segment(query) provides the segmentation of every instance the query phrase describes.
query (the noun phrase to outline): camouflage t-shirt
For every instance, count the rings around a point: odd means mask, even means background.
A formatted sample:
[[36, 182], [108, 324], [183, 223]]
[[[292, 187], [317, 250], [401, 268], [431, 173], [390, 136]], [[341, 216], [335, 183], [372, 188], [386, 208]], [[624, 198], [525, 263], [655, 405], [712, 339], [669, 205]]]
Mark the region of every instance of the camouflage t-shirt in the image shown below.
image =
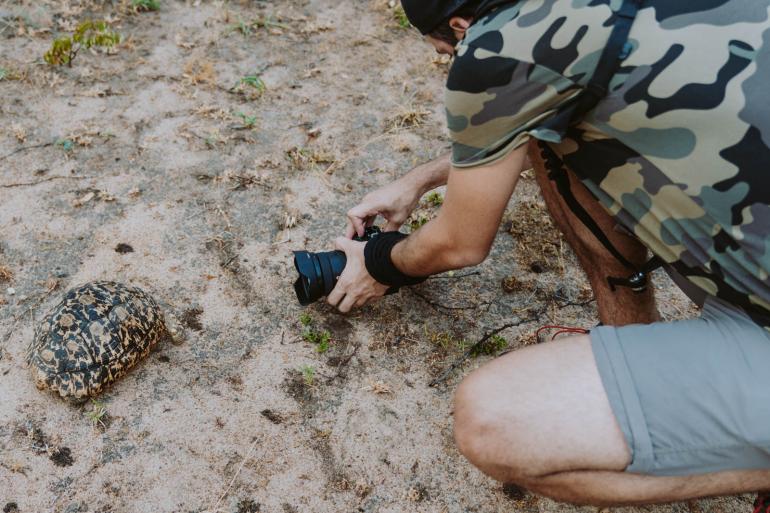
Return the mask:
[[770, 172], [770, 0], [656, 0], [645, 2], [630, 32], [631, 51], [615, 73], [609, 95], [562, 139], [547, 126], [554, 113], [586, 85], [608, 38], [621, 0], [522, 0], [485, 16], [472, 25], [461, 45], [448, 77], [446, 99], [448, 125], [453, 141], [453, 162], [456, 167], [469, 168], [493, 162], [533, 137], [549, 142], [609, 212], [655, 253], [705, 292], [742, 307], [759, 323], [770, 326]]

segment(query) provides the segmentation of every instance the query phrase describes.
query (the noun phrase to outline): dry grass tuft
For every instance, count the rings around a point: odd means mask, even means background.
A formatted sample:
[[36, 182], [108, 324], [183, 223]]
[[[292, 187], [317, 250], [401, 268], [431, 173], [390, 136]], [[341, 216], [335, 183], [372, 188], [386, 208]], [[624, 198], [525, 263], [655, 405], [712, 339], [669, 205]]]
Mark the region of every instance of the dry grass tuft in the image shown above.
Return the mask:
[[0, 282], [8, 282], [12, 280], [14, 276], [13, 271], [12, 273], [11, 269], [6, 266], [2, 265], [0, 265]]
[[535, 272], [556, 271], [563, 273], [564, 269], [563, 261], [565, 243], [561, 234], [553, 223], [549, 213], [547, 212], [544, 202], [535, 200], [519, 202], [510, 216], [510, 226], [509, 231], [517, 245], [514, 255], [519, 265], [527, 269], [535, 269]]
[[422, 125], [427, 119], [430, 116], [431, 112], [426, 110], [422, 110], [414, 106], [403, 106], [398, 113], [388, 119], [387, 124], [387, 131], [391, 132], [418, 127]]
[[188, 85], [211, 84], [215, 83], [216, 75], [213, 64], [209, 61], [204, 59], [194, 58], [185, 63], [184, 71], [182, 76]]

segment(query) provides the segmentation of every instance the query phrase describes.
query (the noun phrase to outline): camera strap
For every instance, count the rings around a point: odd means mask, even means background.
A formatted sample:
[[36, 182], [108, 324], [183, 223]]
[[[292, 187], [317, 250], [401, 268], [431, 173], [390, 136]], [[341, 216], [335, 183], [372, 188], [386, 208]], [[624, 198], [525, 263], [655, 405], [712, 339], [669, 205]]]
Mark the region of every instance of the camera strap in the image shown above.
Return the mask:
[[[569, 126], [577, 123], [608, 94], [611, 80], [615, 73], [620, 62], [628, 56], [632, 48], [628, 39], [629, 33], [643, 0], [624, 0], [620, 8], [615, 14], [616, 18], [610, 36], [592, 76], [584, 90], [566, 107], [559, 111], [547, 124], [549, 128], [565, 136]], [[543, 141], [538, 141], [542, 156], [548, 170], [548, 178], [552, 180], [563, 199], [572, 212], [592, 233], [599, 242], [625, 267], [634, 272], [628, 278], [608, 277], [607, 280], [613, 292], [619, 286], [631, 288], [635, 292], [640, 293], [646, 289], [649, 274], [664, 263], [659, 257], [654, 256], [640, 267], [635, 266], [615, 247], [596, 222], [577, 200], [572, 192], [569, 178], [563, 160], [549, 144]]]

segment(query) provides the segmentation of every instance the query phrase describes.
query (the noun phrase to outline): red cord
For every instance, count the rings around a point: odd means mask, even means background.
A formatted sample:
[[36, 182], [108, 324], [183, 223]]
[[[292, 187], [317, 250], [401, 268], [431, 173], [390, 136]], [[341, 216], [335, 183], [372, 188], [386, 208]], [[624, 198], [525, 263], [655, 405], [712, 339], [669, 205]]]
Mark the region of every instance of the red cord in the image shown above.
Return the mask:
[[581, 334], [585, 334], [589, 333], [589, 331], [581, 328], [571, 328], [569, 329], [564, 329], [557, 332], [553, 335], [551, 340], [555, 340], [558, 335], [566, 333]]
[[559, 330], [552, 336], [551, 340], [554, 340], [558, 335], [566, 333], [583, 334], [589, 333], [589, 330], [584, 329], [580, 328], [570, 327], [559, 325], [546, 325], [539, 328], [536, 332], [536, 337], [539, 341], [541, 332], [547, 329], [555, 329]]

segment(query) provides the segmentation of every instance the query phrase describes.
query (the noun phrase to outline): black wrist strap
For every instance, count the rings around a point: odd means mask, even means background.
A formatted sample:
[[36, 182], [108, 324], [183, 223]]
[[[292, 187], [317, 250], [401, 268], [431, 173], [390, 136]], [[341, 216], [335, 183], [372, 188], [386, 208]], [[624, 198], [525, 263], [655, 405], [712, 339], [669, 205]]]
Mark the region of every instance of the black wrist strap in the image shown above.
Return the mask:
[[395, 231], [393, 232], [383, 232], [372, 238], [367, 242], [364, 249], [365, 265], [367, 270], [372, 277], [380, 283], [395, 288], [406, 286], [414, 285], [425, 281], [426, 277], [412, 277], [405, 274], [398, 269], [393, 263], [391, 258], [391, 254], [393, 247], [408, 235]]

